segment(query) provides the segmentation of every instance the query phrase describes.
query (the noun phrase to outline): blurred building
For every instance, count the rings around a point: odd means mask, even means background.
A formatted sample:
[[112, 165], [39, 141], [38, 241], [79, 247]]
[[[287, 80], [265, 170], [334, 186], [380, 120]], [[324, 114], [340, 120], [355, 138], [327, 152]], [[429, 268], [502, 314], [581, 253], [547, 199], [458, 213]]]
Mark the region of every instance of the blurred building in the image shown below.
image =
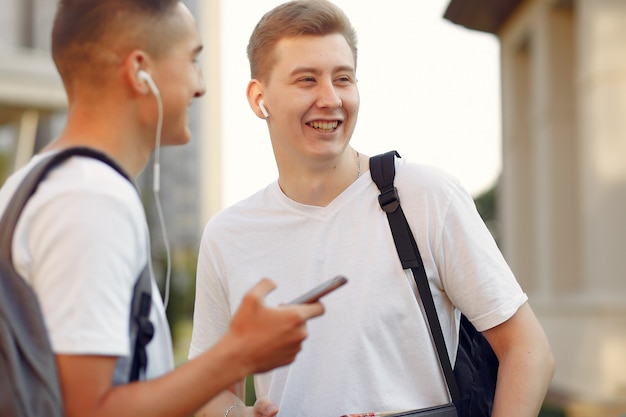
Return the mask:
[[48, 52], [49, 35], [54, 2], [48, 2], [47, 7], [35, 7], [34, 1], [0, 0], [0, 86], [0, 153], [4, 156], [0, 175], [6, 175], [25, 163], [39, 143], [44, 142], [58, 120], [57, 115], [64, 112], [66, 105], [66, 98], [60, 81]]
[[501, 47], [503, 138], [503, 171], [500, 187], [501, 241], [505, 255], [530, 297], [531, 303], [547, 332], [558, 363], [549, 398], [560, 396], [569, 416], [620, 416], [626, 414], [626, 0], [451, 0], [443, 17], [467, 28], [494, 34], [499, 38]]

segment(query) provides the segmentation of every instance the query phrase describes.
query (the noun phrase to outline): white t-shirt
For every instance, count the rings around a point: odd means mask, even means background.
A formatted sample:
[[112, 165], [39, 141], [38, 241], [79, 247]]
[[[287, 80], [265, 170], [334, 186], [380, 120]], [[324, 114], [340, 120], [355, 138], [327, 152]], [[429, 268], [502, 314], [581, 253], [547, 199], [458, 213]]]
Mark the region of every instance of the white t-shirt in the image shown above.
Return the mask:
[[[319, 416], [330, 417], [359, 412], [377, 412], [427, 407], [448, 401], [448, 394], [424, 316], [415, 296], [415, 283], [410, 271], [403, 271], [394, 244], [387, 218], [377, 202], [379, 191], [367, 172], [326, 207], [302, 205], [286, 197], [275, 183], [214, 217], [207, 225], [203, 235], [198, 266], [196, 303], [190, 357], [194, 357], [214, 344], [224, 333], [245, 292], [262, 277], [269, 277], [277, 283], [277, 289], [267, 297], [267, 304], [276, 305], [290, 300], [337, 274], [345, 275], [349, 281], [345, 286], [323, 298], [326, 314], [309, 322], [309, 336], [293, 364], [255, 377], [257, 397], [268, 397], [280, 406], [279, 417]], [[416, 237], [429, 279], [447, 345], [456, 347], [450, 352], [451, 361], [457, 354], [459, 313], [455, 305], [481, 330], [489, 329], [507, 320], [527, 300], [476, 210], [472, 199], [456, 180], [435, 169], [397, 160], [395, 182], [405, 214]]]
[[[136, 190], [129, 182], [107, 165], [91, 158], [73, 157], [51, 172], [28, 202], [17, 224], [12, 246], [13, 262], [17, 271], [34, 289], [40, 302], [53, 349], [58, 354], [85, 354], [126, 356], [130, 354], [129, 326], [130, 304], [134, 284], [148, 261], [148, 231], [144, 210]], [[148, 378], [157, 377], [174, 368], [171, 337], [159, 291], [153, 279], [153, 302], [151, 318], [155, 326], [155, 335], [148, 347]], [[0, 211], [4, 211], [6, 204], [25, 175], [44, 155], [36, 155], [28, 165], [9, 178], [0, 192]]]

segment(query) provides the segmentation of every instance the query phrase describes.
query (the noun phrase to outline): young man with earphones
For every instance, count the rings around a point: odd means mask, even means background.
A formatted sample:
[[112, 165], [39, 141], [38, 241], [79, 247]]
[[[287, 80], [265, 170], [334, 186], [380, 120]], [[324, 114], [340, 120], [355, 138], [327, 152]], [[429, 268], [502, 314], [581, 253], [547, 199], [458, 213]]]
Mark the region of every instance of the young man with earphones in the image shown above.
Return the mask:
[[[225, 329], [224, 337], [194, 360], [175, 369], [169, 330], [161, 297], [153, 282], [151, 317], [156, 332], [148, 346], [145, 378], [135, 383], [114, 383], [114, 369], [119, 358], [131, 355], [129, 335], [130, 300], [137, 277], [150, 261], [149, 233], [141, 200], [133, 185], [106, 164], [92, 158], [72, 157], [51, 172], [28, 202], [18, 223], [12, 245], [14, 266], [38, 296], [56, 361], [66, 417], [103, 416], [190, 416], [215, 395], [252, 372], [263, 372], [293, 361], [307, 335], [307, 320], [323, 313], [322, 304], [270, 307], [264, 301], [276, 284], [258, 276]], [[0, 214], [22, 178], [45, 156], [72, 147], [87, 147], [111, 157], [131, 178], [143, 171], [155, 149], [155, 189], [158, 193], [158, 152], [161, 145], [183, 145], [191, 139], [186, 112], [192, 101], [206, 92], [196, 57], [203, 48], [192, 15], [182, 2], [175, 0], [59, 0], [52, 32], [52, 54], [68, 95], [67, 119], [63, 132], [25, 167], [11, 177], [0, 191]], [[259, 406], [259, 416], [266, 411]]]
[[[356, 151], [352, 144], [360, 103], [356, 74], [357, 64], [356, 32], [343, 11], [327, 0], [294, 0], [279, 5], [261, 17], [250, 37], [248, 47], [251, 75], [246, 97], [254, 114], [266, 124], [278, 171], [278, 180], [212, 218], [204, 230], [198, 263], [196, 301], [190, 357], [195, 357], [222, 337], [233, 305], [240, 303], [254, 274], [272, 277], [279, 284], [274, 299], [285, 299], [287, 291], [296, 293], [340, 273], [350, 279], [350, 287], [325, 297], [328, 320], [313, 322], [299, 359], [289, 366], [253, 376], [257, 395], [275, 401], [281, 417], [326, 417], [422, 409], [448, 403], [449, 396], [431, 340], [428, 325], [415, 293], [413, 277], [400, 264], [387, 217], [377, 201], [380, 192], [371, 177], [368, 157]], [[430, 167], [396, 158], [395, 186], [425, 264], [447, 345], [456, 353], [460, 310], [484, 333], [500, 362], [492, 417], [536, 417], [551, 379], [554, 364], [548, 341], [524, 294], [476, 210], [472, 199], [455, 178]], [[224, 415], [219, 405], [237, 402], [238, 387], [231, 387], [206, 408], [208, 416]], [[398, 82], [392, 75], [382, 83]], [[386, 143], [394, 138], [379, 138]]]

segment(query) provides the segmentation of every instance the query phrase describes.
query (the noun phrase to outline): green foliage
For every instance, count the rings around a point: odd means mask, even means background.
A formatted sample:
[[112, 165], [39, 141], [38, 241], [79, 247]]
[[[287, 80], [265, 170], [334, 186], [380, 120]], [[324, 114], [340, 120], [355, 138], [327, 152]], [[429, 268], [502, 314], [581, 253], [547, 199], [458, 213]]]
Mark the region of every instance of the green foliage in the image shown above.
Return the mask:
[[[172, 260], [169, 298], [166, 312], [173, 340], [175, 362], [177, 366], [187, 361], [192, 330], [192, 321], [195, 296], [195, 275], [197, 260], [197, 250], [189, 248], [172, 248]], [[153, 263], [155, 275], [163, 297], [165, 296], [166, 286], [165, 279], [167, 264], [165, 253], [154, 256]]]
[[566, 415], [565, 411], [560, 407], [555, 406], [548, 404], [544, 404], [544, 405], [540, 411], [538, 417], [565, 417]]
[[[195, 278], [197, 262], [197, 254], [195, 249], [187, 249], [175, 248], [172, 252], [172, 264], [170, 288], [169, 301], [167, 312], [168, 320], [172, 323], [183, 320], [191, 320], [193, 315], [194, 302], [195, 298]], [[165, 265], [165, 258], [162, 263]]]
[[474, 199], [477, 209], [482, 218], [497, 243], [499, 239], [498, 207], [499, 182], [498, 180], [492, 187], [476, 197]]
[[476, 197], [474, 200], [476, 204], [478, 210], [481, 216], [485, 222], [492, 221], [496, 220], [497, 214], [498, 182], [492, 186], [492, 187]]
[[11, 158], [7, 155], [1, 152], [0, 153], [0, 185], [4, 184], [4, 183], [9, 175], [10, 175], [12, 162]]

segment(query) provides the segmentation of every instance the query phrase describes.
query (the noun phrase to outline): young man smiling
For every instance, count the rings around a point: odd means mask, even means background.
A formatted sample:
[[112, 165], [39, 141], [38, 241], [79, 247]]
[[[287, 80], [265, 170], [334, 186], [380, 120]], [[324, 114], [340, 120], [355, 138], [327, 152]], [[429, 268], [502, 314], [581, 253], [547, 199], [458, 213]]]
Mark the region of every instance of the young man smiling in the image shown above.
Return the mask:
[[[359, 105], [359, 94], [356, 83], [355, 65], [352, 50], [341, 33], [334, 33], [323, 36], [284, 37], [277, 43], [272, 53], [276, 64], [271, 70], [250, 81], [247, 92], [249, 101], [257, 113], [262, 99], [268, 114], [268, 128], [279, 172], [279, 183], [284, 193], [294, 200], [307, 205], [325, 206], [353, 181], [360, 158], [348, 145], [357, 120]], [[363, 168], [368, 163], [362, 158]]]
[[[153, 282], [151, 319], [156, 328], [154, 338], [148, 345], [147, 381], [127, 384], [113, 378], [117, 360], [132, 353], [128, 334], [132, 288], [150, 258], [147, 226], [141, 201], [134, 187], [109, 166], [89, 157], [74, 157], [52, 171], [28, 203], [18, 223], [13, 242], [13, 262], [19, 274], [35, 289], [55, 353], [66, 417], [107, 416], [189, 416], [213, 396], [251, 372], [261, 372], [292, 362], [307, 334], [306, 321], [323, 313], [322, 304], [269, 308], [263, 299], [275, 286], [271, 281], [254, 279], [225, 333], [206, 353], [174, 370], [170, 335], [159, 291]], [[206, 92], [196, 57], [202, 48], [193, 17], [183, 3], [177, 0], [60, 0], [52, 33], [52, 54], [67, 91], [69, 106], [65, 128], [59, 137], [25, 167], [8, 180], [0, 192], [1, 212], [22, 178], [45, 155], [75, 146], [86, 147], [105, 153], [133, 178], [145, 167], [155, 147], [157, 131], [162, 145], [181, 145], [190, 140], [186, 111], [193, 100]], [[158, 106], [163, 103], [162, 132], [157, 128], [161, 118]]]
[[[224, 334], [233, 306], [237, 306], [254, 275], [273, 277], [281, 288], [267, 299], [278, 304], [334, 275], [344, 274], [351, 282], [326, 298], [327, 318], [310, 324], [311, 338], [307, 340], [297, 363], [254, 377], [257, 396], [276, 403], [279, 415], [293, 417], [317, 416], [332, 417], [355, 413], [418, 409], [449, 402], [449, 396], [429, 334], [429, 330], [416, 297], [412, 275], [402, 269], [385, 215], [378, 203], [378, 190], [369, 173], [368, 158], [350, 146], [360, 104], [356, 78], [357, 52], [355, 31], [342, 11], [326, 0], [293, 0], [267, 12], [254, 29], [248, 47], [252, 78], [246, 94], [253, 112], [266, 121], [278, 169], [278, 181], [214, 217], [206, 227], [200, 248], [194, 327], [190, 356], [196, 357]], [[462, 311], [487, 338], [499, 358], [500, 364], [493, 416], [536, 416], [552, 376], [553, 360], [547, 340], [522, 291], [476, 211], [472, 199], [453, 177], [431, 168], [398, 160], [396, 164], [396, 187], [423, 258], [448, 347], [458, 345], [458, 310]], [[207, 416], [221, 416], [237, 400], [238, 386], [216, 398], [205, 410]], [[259, 415], [256, 405], [247, 415]]]

